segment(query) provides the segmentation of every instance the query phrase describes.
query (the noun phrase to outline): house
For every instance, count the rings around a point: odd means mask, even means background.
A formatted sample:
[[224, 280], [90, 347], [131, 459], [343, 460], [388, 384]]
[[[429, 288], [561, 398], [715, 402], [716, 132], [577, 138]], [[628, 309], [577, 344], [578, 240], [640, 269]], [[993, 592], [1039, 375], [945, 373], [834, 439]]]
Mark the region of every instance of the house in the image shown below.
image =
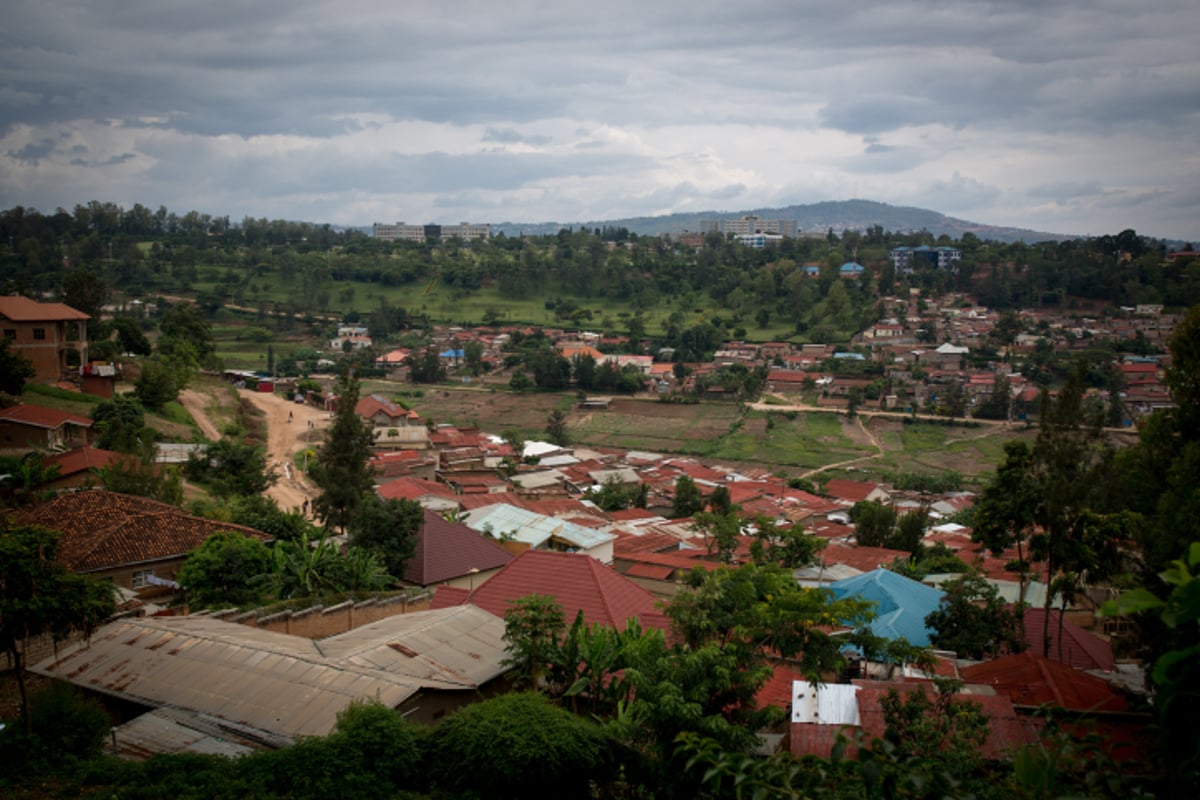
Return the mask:
[[824, 493], [847, 505], [852, 505], [859, 502], [878, 502], [886, 504], [891, 502], [891, 496], [877, 484], [870, 482], [862, 482], [835, 478], [828, 481], [824, 487]]
[[578, 552], [591, 556], [604, 564], [611, 564], [613, 560], [613, 542], [616, 537], [612, 534], [584, 527], [558, 518], [537, 513], [505, 503], [498, 503], [473, 510], [465, 522], [472, 529], [525, 548]]
[[[815, 756], [828, 760], [836, 748], [840, 737], [856, 729], [861, 731], [866, 742], [882, 738], [886, 727], [881, 702], [892, 690], [904, 697], [917, 691], [931, 697], [936, 690], [931, 681], [909, 682], [891, 682], [856, 680], [848, 684], [813, 684], [806, 681], [795, 681], [793, 685], [792, 720], [790, 750], [794, 757]], [[955, 699], [976, 704], [988, 718], [987, 736], [980, 749], [980, 755], [987, 760], [1006, 760], [1023, 747], [1038, 742], [1038, 728], [1030, 717], [1018, 714], [1008, 697], [964, 692], [955, 693]], [[847, 756], [853, 758], [856, 748], [852, 743], [847, 749]]]
[[231, 531], [263, 541], [271, 541], [271, 536], [248, 527], [196, 517], [170, 505], [145, 498], [100, 490], [91, 490], [64, 494], [44, 503], [17, 511], [12, 515], [18, 524], [37, 525], [62, 532], [58, 557], [70, 571], [111, 580], [118, 586], [135, 590], [173, 580], [189, 554], [216, 532]]
[[58, 471], [53, 479], [43, 484], [41, 488], [54, 490], [89, 486], [97, 482], [95, 472], [118, 463], [123, 460], [136, 458], [130, 455], [91, 447], [85, 445], [65, 452], [53, 454], [42, 459], [43, 466], [47, 469], [57, 467]]
[[355, 413], [361, 418], [377, 428], [418, 426], [424, 428], [419, 415], [414, 411], [405, 408], [380, 394], [372, 394], [367, 397], [360, 399], [355, 407]]
[[492, 539], [477, 532], [460, 523], [449, 522], [436, 513], [426, 509], [423, 522], [416, 536], [416, 544], [413, 556], [405, 563], [403, 582], [416, 586], [427, 587], [438, 585], [456, 586], [470, 590], [484, 582], [513, 559], [512, 555]]
[[58, 451], [88, 444], [88, 434], [94, 422], [89, 418], [57, 410], [29, 404], [20, 404], [0, 410], [0, 453], [11, 454], [22, 453], [31, 450]]
[[[1077, 669], [1111, 671], [1115, 669], [1115, 659], [1109, 642], [1069, 621], [1062, 618], [1062, 611], [1051, 608], [1048, 616], [1046, 609], [1030, 607], [1024, 612], [1024, 633], [1030, 652], [1039, 654]], [[1049, 648], [1044, 650], [1044, 633], [1049, 635]]]
[[[257, 748], [287, 746], [302, 736], [329, 735], [340, 712], [356, 700], [374, 699], [419, 722], [432, 724], [453, 709], [506, 689], [504, 660], [506, 656], [503, 620], [475, 606], [399, 614], [319, 641], [202, 616], [160, 617], [121, 620], [104, 626], [87, 641], [72, 645], [31, 668], [36, 674], [68, 681], [136, 708], [169, 709], [178, 716], [168, 720], [171, 729], [203, 730], [206, 725], [219, 738], [250, 742]], [[156, 752], [171, 752], [185, 736], [158, 736]], [[122, 729], [115, 732], [118, 750], [122, 747]]]
[[39, 383], [57, 383], [73, 364], [79, 365], [88, 363], [87, 321], [91, 318], [87, 314], [60, 303], [42, 303], [20, 296], [0, 297], [0, 335], [9, 341], [10, 350], [28, 359], [35, 369], [35, 381]]
[[944, 593], [885, 569], [876, 569], [861, 575], [833, 582], [828, 587], [837, 599], [855, 598], [874, 602], [876, 617], [864, 627], [881, 638], [892, 640], [903, 638], [915, 646], [930, 646], [930, 632], [925, 623], [925, 618], [939, 607]]
[[596, 624], [622, 630], [630, 619], [638, 619], [643, 628], [666, 629], [666, 617], [658, 610], [656, 597], [609, 567], [581, 554], [528, 550], [517, 557], [488, 580], [471, 591], [452, 588], [439, 588], [434, 595], [433, 608], [442, 608], [469, 603], [502, 617], [516, 600], [534, 594], [551, 597], [560, 605], [569, 624], [581, 612], [586, 625]]

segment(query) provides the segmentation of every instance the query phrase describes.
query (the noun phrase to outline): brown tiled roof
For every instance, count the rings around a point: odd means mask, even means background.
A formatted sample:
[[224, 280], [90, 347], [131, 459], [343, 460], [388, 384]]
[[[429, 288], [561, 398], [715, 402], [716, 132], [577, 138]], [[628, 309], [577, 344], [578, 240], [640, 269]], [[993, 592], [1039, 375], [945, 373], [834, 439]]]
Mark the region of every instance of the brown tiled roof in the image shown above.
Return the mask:
[[465, 525], [448, 522], [436, 513], [426, 510], [423, 524], [417, 535], [417, 543], [413, 557], [405, 564], [404, 580], [422, 586], [427, 586], [470, 574], [472, 570], [484, 572], [503, 566], [512, 560], [513, 556], [492, 540]]
[[89, 315], [60, 303], [40, 303], [25, 297], [17, 296], [0, 297], [0, 316], [14, 321], [21, 322], [89, 320]]
[[100, 469], [124, 457], [133, 458], [114, 451], [95, 448], [88, 446], [83, 446], [65, 452], [44, 457], [42, 461], [45, 467], [59, 466], [58, 477], [65, 477], [91, 469]]
[[93, 420], [79, 415], [34, 405], [24, 404], [19, 404], [9, 408], [0, 410], [0, 419], [30, 426], [49, 429], [56, 429], [67, 423], [89, 428], [93, 425]]
[[272, 539], [266, 534], [247, 527], [195, 517], [173, 506], [145, 498], [99, 490], [66, 493], [45, 503], [17, 512], [14, 517], [18, 523], [38, 525], [64, 533], [59, 545], [59, 559], [71, 570], [82, 573], [104, 570], [124, 565], [157, 561], [181, 557], [200, 546], [209, 536], [220, 531], [232, 531], [265, 541]]

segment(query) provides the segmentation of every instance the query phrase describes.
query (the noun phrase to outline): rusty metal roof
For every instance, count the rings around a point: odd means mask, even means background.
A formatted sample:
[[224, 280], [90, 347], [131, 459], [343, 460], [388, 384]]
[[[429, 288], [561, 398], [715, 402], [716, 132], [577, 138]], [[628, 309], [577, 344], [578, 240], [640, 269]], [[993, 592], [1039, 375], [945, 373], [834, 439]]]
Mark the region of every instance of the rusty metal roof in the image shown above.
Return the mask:
[[474, 689], [501, 675], [505, 670], [502, 664], [507, 655], [503, 638], [505, 624], [502, 619], [478, 607], [465, 605], [395, 616], [315, 642], [318, 648], [330, 660], [375, 670], [418, 682], [423, 688]]
[[87, 642], [67, 648], [56, 661], [53, 657], [33, 667], [34, 672], [145, 705], [186, 709], [286, 738], [304, 735], [325, 735], [333, 729], [337, 714], [356, 698], [376, 698], [393, 708], [418, 692], [419, 684], [409, 678], [325, 658], [312, 640], [201, 617], [123, 619], [104, 626]]

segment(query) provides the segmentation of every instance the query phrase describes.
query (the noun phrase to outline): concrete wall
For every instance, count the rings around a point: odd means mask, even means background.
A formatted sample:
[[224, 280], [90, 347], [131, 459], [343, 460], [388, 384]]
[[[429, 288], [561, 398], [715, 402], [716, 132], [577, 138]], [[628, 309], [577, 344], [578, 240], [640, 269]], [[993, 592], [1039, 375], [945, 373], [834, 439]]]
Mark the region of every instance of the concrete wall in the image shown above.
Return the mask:
[[327, 608], [319, 605], [297, 610], [287, 610], [263, 616], [260, 610], [241, 612], [235, 609], [215, 613], [212, 617], [277, 632], [315, 639], [327, 637], [396, 615], [429, 609], [432, 595], [425, 594], [412, 598], [402, 596], [364, 601], [359, 603], [348, 601]]

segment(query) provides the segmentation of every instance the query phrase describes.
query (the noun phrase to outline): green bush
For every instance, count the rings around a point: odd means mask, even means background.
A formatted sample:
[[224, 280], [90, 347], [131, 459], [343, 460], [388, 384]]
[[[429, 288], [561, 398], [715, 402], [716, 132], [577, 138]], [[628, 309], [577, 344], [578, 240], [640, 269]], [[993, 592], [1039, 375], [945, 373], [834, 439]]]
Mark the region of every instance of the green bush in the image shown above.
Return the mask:
[[531, 797], [584, 798], [592, 797], [591, 785], [609, 773], [607, 765], [614, 746], [597, 725], [552, 704], [539, 693], [513, 693], [470, 706], [446, 718], [428, 737], [426, 766], [435, 788], [454, 793], [473, 793], [486, 798], [527, 798]]
[[86, 696], [70, 684], [54, 681], [30, 697], [30, 716], [35, 745], [43, 750], [48, 758], [70, 757], [84, 759], [98, 755], [102, 750], [111, 726], [109, 716], [99, 701]]

